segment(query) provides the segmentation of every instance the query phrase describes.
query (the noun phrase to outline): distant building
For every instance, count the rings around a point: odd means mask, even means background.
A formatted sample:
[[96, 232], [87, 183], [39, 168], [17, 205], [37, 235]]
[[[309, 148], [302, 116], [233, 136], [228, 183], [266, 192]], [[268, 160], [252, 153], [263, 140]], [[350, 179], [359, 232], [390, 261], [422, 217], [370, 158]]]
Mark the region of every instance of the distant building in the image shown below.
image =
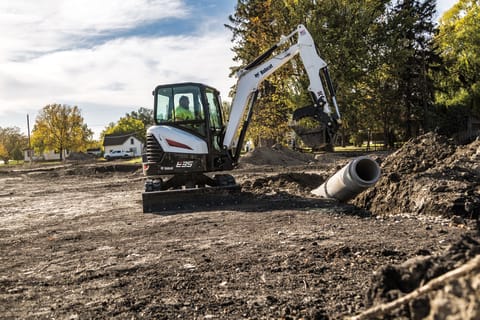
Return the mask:
[[[46, 150], [41, 154], [35, 154], [33, 150], [26, 149], [25, 151], [24, 149], [24, 161], [28, 162], [32, 159], [34, 161], [55, 161], [60, 160], [60, 152], [51, 150]], [[70, 153], [68, 150], [63, 150], [63, 160], [67, 159]]]
[[105, 135], [103, 144], [104, 148], [104, 153], [107, 154], [112, 150], [116, 150], [129, 151], [133, 152], [134, 156], [141, 156], [142, 151], [143, 147], [143, 143], [139, 140], [135, 134], [112, 134], [110, 135]]

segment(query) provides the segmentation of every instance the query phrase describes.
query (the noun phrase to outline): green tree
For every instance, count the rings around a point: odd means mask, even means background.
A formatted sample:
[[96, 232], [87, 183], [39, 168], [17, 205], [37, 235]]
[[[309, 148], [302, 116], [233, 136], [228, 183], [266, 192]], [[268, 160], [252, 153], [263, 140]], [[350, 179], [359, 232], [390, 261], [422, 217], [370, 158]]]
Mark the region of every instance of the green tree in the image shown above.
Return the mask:
[[5, 147], [1, 142], [0, 144], [0, 159], [4, 161], [5, 163], [9, 163], [8, 162], [9, 157], [7, 149]]
[[51, 150], [58, 151], [60, 155], [60, 159], [63, 160], [63, 156], [64, 150], [77, 151], [83, 151], [86, 147], [87, 142], [94, 135], [84, 122], [80, 109], [76, 106], [71, 107], [67, 105], [52, 104], [44, 107], [38, 114], [32, 133], [32, 144], [38, 151]]
[[129, 117], [140, 120], [144, 125], [145, 129], [154, 124], [153, 109], [141, 107], [137, 111], [133, 111], [129, 113], [126, 114], [126, 117]]
[[142, 121], [131, 116], [128, 115], [120, 118], [116, 123], [111, 123], [102, 131], [101, 136], [102, 141], [105, 135], [118, 134], [135, 134], [141, 141], [145, 143], [146, 139], [146, 135], [145, 126]]
[[396, 60], [396, 69], [399, 87], [399, 100], [401, 104], [402, 116], [405, 126], [404, 125], [405, 138], [407, 139], [421, 132], [419, 129], [428, 130], [428, 112], [433, 103], [433, 86], [430, 79], [427, 75], [429, 72], [431, 62], [434, 57], [432, 42], [434, 28], [433, 19], [435, 12], [435, 4], [434, 0], [421, 1], [404, 0], [400, 5], [399, 3], [397, 16], [401, 22], [393, 21], [393, 28], [399, 25], [403, 25], [404, 32], [399, 39], [403, 44], [399, 51], [404, 55]]
[[[381, 127], [381, 109], [383, 105], [377, 100], [379, 80], [374, 79], [375, 71], [382, 62], [378, 54], [382, 51], [383, 41], [380, 37], [382, 30], [382, 23], [389, 0], [363, 0], [355, 1], [333, 0], [323, 0], [313, 7], [306, 25], [311, 32], [322, 56], [327, 61], [336, 89], [337, 97], [343, 120], [341, 131], [344, 143], [351, 136], [356, 136], [369, 130], [378, 131]], [[303, 87], [308, 86], [304, 82]]]
[[[258, 0], [240, 0], [227, 28], [233, 33], [235, 60], [244, 66], [276, 42], [282, 34], [287, 34], [300, 23], [305, 24], [312, 35], [322, 58], [327, 62], [335, 86], [343, 122], [341, 131], [345, 137], [368, 131], [383, 132], [386, 145], [394, 131], [406, 138], [436, 126], [431, 122], [433, 109], [433, 85], [430, 77], [431, 69], [436, 58], [431, 42], [435, 29], [433, 21], [435, 0], [361, 0], [357, 1], [335, 0], [312, 1], [305, 0], [262, 1]], [[261, 97], [255, 110], [251, 130], [256, 136], [283, 138], [287, 132], [286, 120], [293, 109], [309, 104], [308, 79], [299, 60], [295, 58], [290, 65], [285, 66], [265, 81], [259, 90]]]
[[[236, 13], [230, 17], [231, 25], [227, 26], [232, 30], [236, 45], [233, 50], [236, 54], [235, 59], [245, 64], [252, 61], [258, 54], [277, 42], [281, 34], [287, 34], [301, 23], [306, 25], [313, 37], [323, 59], [328, 63], [337, 92], [337, 96], [343, 116], [344, 130], [357, 131], [361, 129], [360, 123], [372, 124], [371, 96], [375, 88], [368, 88], [365, 84], [365, 79], [373, 65], [371, 56], [375, 33], [378, 32], [378, 20], [384, 13], [388, 0], [364, 0], [360, 1], [326, 0], [321, 1], [301, 0], [267, 1], [243, 0], [238, 2]], [[285, 66], [264, 82], [260, 89], [261, 97], [253, 118], [252, 131], [263, 136], [283, 137], [287, 128], [286, 121], [294, 108], [304, 106], [311, 103], [308, 91], [309, 82], [302, 65], [297, 58]]]
[[[234, 61], [240, 62], [242, 68], [257, 58], [260, 52], [264, 52], [279, 41], [281, 35], [289, 33], [297, 26], [288, 21], [288, 13], [285, 5], [282, 1], [264, 0], [238, 0], [235, 14], [230, 17], [230, 25], [225, 25], [232, 32], [235, 45], [233, 49], [235, 53]], [[293, 108], [291, 101], [288, 97], [289, 93], [288, 86], [292, 72], [292, 65], [286, 65], [268, 78], [263, 81], [259, 88], [259, 97], [256, 103], [248, 136], [252, 138], [256, 146], [269, 145], [281, 141], [286, 138], [285, 133], [288, 129], [288, 119]], [[241, 67], [231, 69], [234, 73]]]
[[115, 134], [135, 134], [144, 144], [146, 141], [146, 129], [154, 124], [153, 110], [148, 108], [140, 107], [138, 111], [134, 111], [125, 114], [125, 116], [120, 118], [116, 123], [112, 122], [102, 131], [101, 136], [102, 141], [106, 135]]
[[0, 144], [2, 149], [0, 152], [0, 158], [5, 161], [6, 164], [10, 159], [19, 160], [23, 159], [23, 150], [27, 148], [28, 144], [27, 137], [21, 133], [19, 127], [13, 127], [1, 128], [0, 126]]
[[375, 65], [366, 81], [376, 92], [376, 110], [386, 143], [390, 132], [397, 131], [405, 140], [429, 128], [429, 112], [433, 107], [433, 84], [428, 74], [435, 56], [433, 50], [432, 41], [434, 30], [433, 18], [435, 11], [435, 0], [420, 1], [414, 0], [400, 0], [392, 2], [392, 6], [387, 7], [383, 16], [378, 25], [379, 29], [375, 41], [375, 49], [371, 53]]
[[443, 61], [435, 78], [437, 86], [436, 102], [448, 108], [454, 107], [457, 109], [463, 107], [471, 114], [480, 116], [480, 21], [479, 23], [480, 11], [479, 2], [476, 0], [459, 0], [451, 9], [444, 13], [440, 20], [439, 31], [435, 39], [438, 51]]

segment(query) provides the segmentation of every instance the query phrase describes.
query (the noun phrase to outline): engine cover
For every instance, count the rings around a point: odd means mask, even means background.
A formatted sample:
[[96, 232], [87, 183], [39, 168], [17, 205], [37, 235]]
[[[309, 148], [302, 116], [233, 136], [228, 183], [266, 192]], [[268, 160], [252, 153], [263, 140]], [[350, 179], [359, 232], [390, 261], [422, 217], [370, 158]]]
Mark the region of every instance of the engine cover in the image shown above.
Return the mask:
[[147, 131], [147, 136], [153, 136], [157, 141], [164, 152], [169, 153], [201, 154], [208, 154], [208, 147], [206, 141], [198, 136], [189, 132], [173, 126], [161, 125], [150, 127]]
[[[208, 154], [198, 153], [193, 153], [193, 148], [189, 149], [190, 144], [182, 146], [182, 143], [175, 140], [170, 140], [167, 138], [157, 139], [155, 135], [150, 132], [147, 135], [147, 141], [144, 154], [143, 155], [143, 171], [146, 176], [155, 176], [182, 173], [194, 173], [206, 171], [207, 158]], [[165, 141], [168, 146], [167, 148], [170, 152], [166, 151], [160, 142], [161, 141]], [[171, 141], [175, 141], [179, 144], [172, 146], [173, 142]], [[179, 148], [182, 152], [178, 152]], [[187, 150], [191, 152], [186, 152]]]

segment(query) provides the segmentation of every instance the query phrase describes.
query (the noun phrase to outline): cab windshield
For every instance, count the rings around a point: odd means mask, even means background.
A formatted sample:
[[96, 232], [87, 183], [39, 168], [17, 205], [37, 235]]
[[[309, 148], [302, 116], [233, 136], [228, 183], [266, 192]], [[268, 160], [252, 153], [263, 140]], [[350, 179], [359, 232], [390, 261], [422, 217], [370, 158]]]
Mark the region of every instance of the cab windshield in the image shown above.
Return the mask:
[[178, 126], [200, 135], [205, 136], [204, 109], [201, 97], [201, 91], [198, 86], [188, 85], [182, 85], [184, 86], [162, 87], [157, 88], [155, 99], [155, 121], [157, 125], [166, 124]]
[[200, 120], [204, 119], [203, 107], [199, 88], [195, 86], [182, 86], [178, 87], [170, 87], [160, 88], [156, 91], [155, 108], [155, 120], [157, 124], [167, 122], [171, 123]]

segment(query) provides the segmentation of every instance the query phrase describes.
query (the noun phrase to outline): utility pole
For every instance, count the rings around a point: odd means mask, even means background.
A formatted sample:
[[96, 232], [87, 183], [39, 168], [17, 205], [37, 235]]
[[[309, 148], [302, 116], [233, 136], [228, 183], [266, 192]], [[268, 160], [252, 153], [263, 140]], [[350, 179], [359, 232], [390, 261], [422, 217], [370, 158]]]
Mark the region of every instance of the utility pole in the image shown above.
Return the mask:
[[27, 123], [28, 141], [28, 153], [30, 160], [30, 165], [31, 165], [33, 161], [32, 162], [33, 156], [31, 146], [30, 128], [29, 121], [29, 114], [27, 114]]

